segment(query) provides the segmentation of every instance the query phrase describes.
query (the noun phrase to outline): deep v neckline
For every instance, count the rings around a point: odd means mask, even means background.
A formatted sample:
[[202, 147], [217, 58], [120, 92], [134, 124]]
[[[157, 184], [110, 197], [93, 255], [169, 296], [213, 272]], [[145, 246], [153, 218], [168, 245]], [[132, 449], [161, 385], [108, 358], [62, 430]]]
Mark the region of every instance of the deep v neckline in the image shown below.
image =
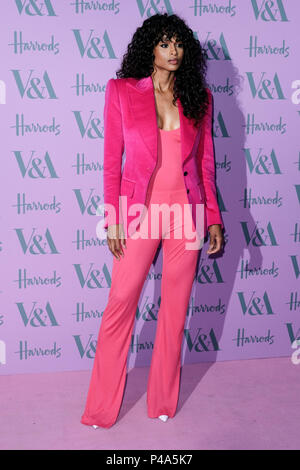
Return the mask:
[[[158, 125], [158, 117], [157, 104], [155, 92], [153, 81], [152, 77], [151, 77], [153, 88], [154, 99], [155, 105], [155, 110], [156, 118], [157, 128], [162, 131], [165, 132], [171, 132], [176, 131], [180, 129], [180, 124], [178, 128], [168, 130], [160, 128]], [[177, 103], [177, 107], [179, 120], [180, 122], [180, 116], [178, 104]]]

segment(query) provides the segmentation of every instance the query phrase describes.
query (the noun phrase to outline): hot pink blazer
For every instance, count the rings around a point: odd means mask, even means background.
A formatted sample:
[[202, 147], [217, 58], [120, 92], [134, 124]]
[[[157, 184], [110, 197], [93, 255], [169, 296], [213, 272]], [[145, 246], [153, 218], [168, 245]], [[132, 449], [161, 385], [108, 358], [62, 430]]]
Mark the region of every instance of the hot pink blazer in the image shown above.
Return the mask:
[[[122, 222], [119, 214], [120, 196], [127, 196], [127, 224], [123, 227], [128, 238], [128, 227], [131, 221], [137, 219], [139, 214], [133, 215], [128, 215], [130, 206], [136, 203], [145, 204], [148, 185], [157, 162], [157, 151], [158, 131], [153, 82], [151, 76], [140, 79], [128, 78], [110, 79], [107, 83], [105, 95], [104, 114], [104, 164], [103, 168], [104, 182], [104, 203], [113, 205], [116, 212], [116, 219], [112, 218], [109, 212], [104, 226], [106, 230], [108, 225]], [[182, 167], [189, 203], [191, 204], [194, 223], [196, 219], [195, 204], [204, 204], [204, 235], [206, 234], [208, 226], [212, 224], [220, 224], [224, 226], [217, 200], [215, 180], [215, 166], [212, 133], [212, 95], [208, 87], [209, 105], [207, 113], [198, 129], [193, 126], [191, 121], [184, 116], [180, 99], [177, 99], [180, 119], [182, 158]], [[122, 169], [122, 157], [125, 149], [126, 158]]]

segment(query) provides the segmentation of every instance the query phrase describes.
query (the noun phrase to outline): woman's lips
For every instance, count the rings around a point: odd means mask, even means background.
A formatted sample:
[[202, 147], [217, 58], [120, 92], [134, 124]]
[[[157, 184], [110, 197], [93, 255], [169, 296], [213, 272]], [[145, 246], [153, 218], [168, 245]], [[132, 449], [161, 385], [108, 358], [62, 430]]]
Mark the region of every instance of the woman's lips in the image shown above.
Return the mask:
[[167, 61], [173, 64], [177, 64], [178, 62], [178, 60], [177, 59], [174, 59]]

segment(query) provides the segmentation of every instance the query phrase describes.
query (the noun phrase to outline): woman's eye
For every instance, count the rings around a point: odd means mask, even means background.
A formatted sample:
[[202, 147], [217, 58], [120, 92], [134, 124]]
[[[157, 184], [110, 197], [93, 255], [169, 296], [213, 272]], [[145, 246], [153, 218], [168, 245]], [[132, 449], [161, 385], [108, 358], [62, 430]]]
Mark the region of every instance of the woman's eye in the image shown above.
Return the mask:
[[[164, 48], [164, 46], [168, 47], [168, 43], [163, 43], [159, 45]], [[183, 43], [177, 43], [176, 46], [182, 48], [183, 47]]]

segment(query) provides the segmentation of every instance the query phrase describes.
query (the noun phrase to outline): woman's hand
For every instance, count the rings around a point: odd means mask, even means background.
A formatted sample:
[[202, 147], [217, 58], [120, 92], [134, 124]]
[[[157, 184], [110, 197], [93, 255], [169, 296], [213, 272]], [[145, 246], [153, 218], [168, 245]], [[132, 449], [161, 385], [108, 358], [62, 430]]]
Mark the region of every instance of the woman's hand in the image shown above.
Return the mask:
[[124, 247], [126, 247], [126, 241], [125, 239], [123, 226], [122, 224], [118, 224], [116, 225], [110, 225], [108, 228], [107, 236], [107, 240], [108, 246], [113, 255], [119, 260], [121, 255], [124, 256], [123, 246]]
[[207, 250], [207, 254], [212, 254], [217, 252], [221, 249], [224, 242], [224, 239], [222, 231], [221, 224], [213, 224], [208, 227], [210, 236], [210, 240], [209, 249]]

